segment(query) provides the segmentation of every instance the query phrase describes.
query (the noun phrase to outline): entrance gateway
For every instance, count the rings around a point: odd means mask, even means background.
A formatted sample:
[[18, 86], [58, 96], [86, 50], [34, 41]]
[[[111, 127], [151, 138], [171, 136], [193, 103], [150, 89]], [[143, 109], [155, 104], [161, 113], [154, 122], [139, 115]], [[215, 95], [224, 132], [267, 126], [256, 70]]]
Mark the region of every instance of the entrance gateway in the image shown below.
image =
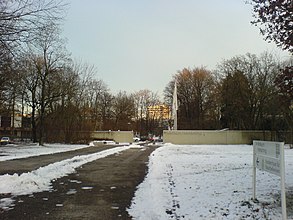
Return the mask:
[[253, 200], [257, 199], [256, 198], [256, 168], [271, 173], [280, 177], [281, 179], [281, 197], [282, 215], [282, 219], [285, 220], [287, 219], [286, 206], [285, 182], [285, 173], [284, 150], [284, 142], [279, 142], [257, 141], [253, 141]]

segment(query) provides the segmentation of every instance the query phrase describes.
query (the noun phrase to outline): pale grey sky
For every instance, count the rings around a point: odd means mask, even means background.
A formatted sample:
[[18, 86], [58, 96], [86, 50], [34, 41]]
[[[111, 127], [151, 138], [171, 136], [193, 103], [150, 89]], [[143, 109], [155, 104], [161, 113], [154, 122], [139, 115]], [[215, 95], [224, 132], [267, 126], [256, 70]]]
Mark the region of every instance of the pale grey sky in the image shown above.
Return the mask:
[[73, 57], [95, 65], [98, 70], [97, 77], [105, 81], [112, 92], [124, 91], [133, 92], [142, 89], [149, 89], [160, 94], [176, 72], [186, 67], [196, 67], [205, 66], [212, 71], [223, 59], [229, 59], [237, 55], [243, 55], [248, 52], [258, 54], [265, 51], [277, 52], [282, 58], [289, 55], [277, 49], [275, 45], [265, 42], [259, 32], [258, 28], [249, 24], [252, 19], [251, 6], [245, 4], [243, 0], [212, 0], [208, 1], [198, 0], [78, 0], [71, 0], [67, 16], [63, 28], [63, 34], [68, 40], [67, 46]]

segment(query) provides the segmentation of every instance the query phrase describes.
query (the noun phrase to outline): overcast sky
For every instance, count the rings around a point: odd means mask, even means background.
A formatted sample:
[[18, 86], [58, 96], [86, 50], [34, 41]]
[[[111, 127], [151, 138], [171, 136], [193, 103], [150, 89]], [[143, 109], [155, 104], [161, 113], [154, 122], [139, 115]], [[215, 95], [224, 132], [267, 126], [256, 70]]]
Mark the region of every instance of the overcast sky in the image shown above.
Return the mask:
[[95, 65], [98, 71], [97, 78], [101, 79], [108, 85], [112, 92], [125, 91], [132, 92], [147, 89], [160, 94], [176, 72], [186, 67], [198, 67], [205, 66], [211, 70], [215, 69], [217, 64], [224, 59], [229, 59], [237, 55], [243, 55], [248, 52], [258, 54], [266, 50], [274, 52], [285, 58], [287, 53], [282, 52], [276, 48], [274, 44], [265, 42], [259, 32], [258, 28], [251, 25], [250, 21], [252, 20], [251, 7], [240, 0], [154, 0], [71, 0], [63, 30], [64, 35], [68, 40], [67, 46], [73, 57]]

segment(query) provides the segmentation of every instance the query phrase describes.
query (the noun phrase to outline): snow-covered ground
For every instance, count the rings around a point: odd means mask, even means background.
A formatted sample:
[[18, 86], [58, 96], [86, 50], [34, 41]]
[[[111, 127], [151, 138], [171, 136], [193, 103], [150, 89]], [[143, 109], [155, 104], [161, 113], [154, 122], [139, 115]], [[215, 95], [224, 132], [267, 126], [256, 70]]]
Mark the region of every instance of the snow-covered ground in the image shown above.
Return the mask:
[[76, 150], [88, 147], [91, 145], [76, 145], [56, 144], [45, 144], [45, 146], [40, 146], [37, 144], [25, 145], [21, 145], [10, 144], [6, 145], [0, 146], [0, 161], [3, 161], [17, 159], [25, 158], [42, 155], [58, 153], [63, 152]]
[[[139, 185], [132, 202], [131, 207], [127, 210], [134, 219], [156, 219], [160, 220], [175, 219], [281, 219], [280, 190], [280, 177], [257, 170], [257, 196], [259, 203], [251, 202], [252, 192], [252, 145], [209, 145], [181, 146], [169, 144], [165, 144], [151, 154], [149, 162], [149, 171], [144, 181]], [[92, 154], [78, 156], [51, 164], [28, 173], [9, 175], [0, 175], [0, 193], [2, 197], [0, 201], [0, 208], [5, 209], [13, 208], [14, 198], [19, 195], [24, 195], [53, 189], [51, 183], [56, 179], [74, 172], [76, 168], [84, 164], [133, 147], [141, 147], [136, 145], [130, 145], [111, 149]], [[73, 150], [89, 146], [85, 145], [47, 145], [46, 147], [34, 146], [24, 147], [8, 146], [0, 148], [1, 155], [0, 160], [8, 160], [44, 154], [52, 154], [57, 152]], [[288, 219], [292, 219], [293, 181], [292, 169], [293, 165], [293, 150], [285, 149], [287, 207], [289, 214]], [[3, 195], [8, 195], [4, 199]]]
[[[281, 219], [280, 190], [280, 178], [274, 175], [261, 171], [257, 171], [257, 197], [260, 203], [255, 203], [251, 201], [252, 193], [252, 146], [248, 145], [212, 145], [182, 146], [167, 144], [155, 151], [150, 155], [149, 167], [149, 172], [144, 180], [139, 186], [133, 199], [131, 207], [127, 210], [134, 219], [190, 219], [188, 220], [198, 219]], [[286, 173], [287, 204], [290, 220], [293, 216], [292, 211], [293, 177], [292, 173], [293, 165], [293, 150], [285, 149]]]

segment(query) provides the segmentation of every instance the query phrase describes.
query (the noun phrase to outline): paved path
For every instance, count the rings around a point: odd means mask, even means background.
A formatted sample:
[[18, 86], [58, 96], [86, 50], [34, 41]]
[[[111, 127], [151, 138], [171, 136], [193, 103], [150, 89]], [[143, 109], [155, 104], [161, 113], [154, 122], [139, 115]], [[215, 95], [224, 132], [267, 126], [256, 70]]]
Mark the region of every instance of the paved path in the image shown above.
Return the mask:
[[[88, 163], [77, 169], [77, 172], [68, 176], [59, 179], [54, 182], [54, 191], [38, 193], [30, 196], [21, 196], [14, 199], [16, 200], [14, 209], [7, 211], [0, 211], [0, 219], [77, 219], [93, 219], [97, 220], [120, 219], [131, 219], [126, 210], [130, 205], [135, 191], [138, 184], [143, 181], [147, 168], [148, 157], [158, 146], [148, 146], [143, 149], [130, 149], [117, 154]], [[37, 158], [46, 158], [45, 164], [50, 163], [50, 156], [41, 156]], [[58, 157], [58, 161], [64, 156], [68, 157], [67, 153], [61, 153]], [[35, 165], [23, 166], [29, 169], [39, 165]], [[28, 159], [19, 160], [20, 164]], [[51, 161], [55, 161], [56, 155], [51, 155], [54, 159]], [[84, 150], [89, 154], [90, 149]], [[36, 157], [31, 160], [38, 160]], [[27, 163], [34, 164], [32, 161]], [[85, 151], [79, 151], [80, 154]], [[70, 154], [70, 157], [74, 156]]]
[[115, 147], [114, 146], [108, 145], [102, 145], [104, 146], [95, 147], [91, 147], [83, 148], [78, 150], [65, 152], [46, 155], [36, 156], [28, 158], [18, 159], [6, 161], [1, 161], [0, 164], [0, 175], [7, 174], [5, 173], [11, 174], [16, 173], [20, 174], [22, 173], [31, 171], [43, 166], [47, 166], [48, 164], [67, 159], [78, 155], [82, 155], [94, 153], [105, 150], [111, 148]]

